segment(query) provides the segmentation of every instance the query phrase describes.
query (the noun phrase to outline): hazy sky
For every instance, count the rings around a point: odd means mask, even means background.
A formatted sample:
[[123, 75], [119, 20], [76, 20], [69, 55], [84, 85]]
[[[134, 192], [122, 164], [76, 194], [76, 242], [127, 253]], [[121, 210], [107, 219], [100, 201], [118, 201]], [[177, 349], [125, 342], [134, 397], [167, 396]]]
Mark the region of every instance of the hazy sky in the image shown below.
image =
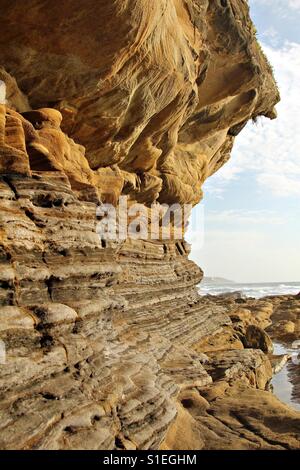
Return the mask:
[[249, 123], [236, 140], [231, 160], [215, 175], [204, 184], [204, 200], [198, 208], [194, 209], [198, 214], [204, 211], [204, 241], [202, 245], [200, 234], [192, 234], [192, 258], [204, 269], [206, 276], [219, 276], [242, 282], [283, 281], [300, 281], [300, 119], [300, 0], [249, 0], [251, 14], [258, 31], [258, 37], [274, 69], [275, 76], [281, 92], [281, 103], [277, 106], [278, 118], [275, 122], [260, 117], [258, 124]]

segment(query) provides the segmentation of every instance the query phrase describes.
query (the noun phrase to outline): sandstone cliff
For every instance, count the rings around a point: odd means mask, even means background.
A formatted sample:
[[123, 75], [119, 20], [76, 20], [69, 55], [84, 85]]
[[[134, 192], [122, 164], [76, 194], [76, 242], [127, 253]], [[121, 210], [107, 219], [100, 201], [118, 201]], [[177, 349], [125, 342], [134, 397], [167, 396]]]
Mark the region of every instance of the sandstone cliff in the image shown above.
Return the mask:
[[59, 127], [61, 120], [59, 113], [42, 112], [25, 114], [25, 118], [38, 128], [36, 140], [47, 141], [50, 154], [40, 159], [35, 155], [38, 151], [43, 153], [38, 145], [28, 145], [27, 149], [32, 171], [60, 169], [77, 181], [95, 185], [102, 195], [102, 199], [119, 195], [124, 188], [131, 197], [148, 203], [157, 200], [161, 202], [197, 203], [201, 198], [201, 183], [228, 160], [234, 139], [249, 119], [260, 115], [275, 117], [274, 106], [278, 100], [278, 94], [271, 70], [255, 38], [255, 30], [249, 18], [247, 2], [243, 0], [153, 0], [117, 0], [110, 2], [103, 0], [63, 0], [59, 2], [1, 0], [0, 62], [4, 69], [0, 75], [9, 86], [8, 106], [22, 112], [40, 108], [55, 108], [63, 114], [62, 130], [81, 147], [67, 139], [51, 148], [53, 131], [46, 131], [45, 127]]
[[[225, 307], [210, 304], [199, 297], [196, 289], [203, 272], [188, 258], [189, 246], [173, 232], [172, 240], [100, 240], [96, 231], [96, 206], [107, 201], [117, 206], [120, 194], [144, 205], [150, 218], [152, 204], [197, 204], [202, 196], [201, 184], [227, 161], [235, 138], [249, 119], [262, 115], [272, 119], [276, 114], [274, 107], [279, 98], [270, 67], [255, 38], [255, 33], [245, 0], [86, 0], [51, 2], [41, 0], [1, 0], [0, 78], [6, 85], [6, 103], [0, 105], [0, 192], [1, 232], [0, 333], [6, 348], [6, 363], [0, 366], [0, 447], [4, 449], [91, 449], [204, 448], [297, 448], [296, 415], [264, 390], [273, 374], [270, 361], [255, 342], [249, 343], [249, 331], [238, 332]], [[266, 413], [262, 430], [256, 414]], [[287, 419], [284, 432], [277, 427], [283, 417]], [[255, 411], [258, 396], [266, 406]], [[242, 390], [249, 407], [240, 401]]]

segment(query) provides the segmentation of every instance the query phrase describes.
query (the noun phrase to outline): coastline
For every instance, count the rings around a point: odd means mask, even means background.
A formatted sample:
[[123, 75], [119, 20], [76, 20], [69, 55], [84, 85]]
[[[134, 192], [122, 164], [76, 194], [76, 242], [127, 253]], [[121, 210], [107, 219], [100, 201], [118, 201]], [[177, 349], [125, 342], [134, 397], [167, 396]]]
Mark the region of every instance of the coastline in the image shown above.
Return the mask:
[[[213, 378], [212, 384], [198, 390], [200, 396], [186, 392], [183, 399], [188, 405], [185, 410], [200, 424], [204, 449], [267, 449], [271, 448], [286, 449], [300, 449], [300, 436], [299, 432], [300, 418], [299, 405], [300, 401], [299, 386], [299, 347], [290, 354], [284, 354], [299, 339], [300, 301], [299, 296], [283, 295], [256, 299], [244, 297], [237, 293], [214, 296], [208, 295], [202, 297], [203, 302], [212, 307], [223, 307], [231, 319], [233, 326], [209, 339], [205, 344], [199, 344], [199, 350], [204, 351], [208, 358], [205, 368]], [[274, 378], [284, 370], [283, 379], [288, 380], [288, 384], [274, 382]], [[290, 388], [291, 396], [284, 395], [287, 384]], [[282, 349], [278, 351], [278, 344], [282, 344]], [[205, 410], [201, 414], [200, 409]]]
[[215, 282], [211, 277], [212, 281], [205, 279], [200, 283], [198, 287], [200, 295], [219, 295], [240, 293], [242, 296], [258, 298], [273, 296], [277, 297], [283, 295], [297, 295], [300, 291], [300, 281], [295, 281], [289, 282], [285, 281], [275, 282], [260, 282], [252, 283], [228, 281], [225, 279], [220, 282]]

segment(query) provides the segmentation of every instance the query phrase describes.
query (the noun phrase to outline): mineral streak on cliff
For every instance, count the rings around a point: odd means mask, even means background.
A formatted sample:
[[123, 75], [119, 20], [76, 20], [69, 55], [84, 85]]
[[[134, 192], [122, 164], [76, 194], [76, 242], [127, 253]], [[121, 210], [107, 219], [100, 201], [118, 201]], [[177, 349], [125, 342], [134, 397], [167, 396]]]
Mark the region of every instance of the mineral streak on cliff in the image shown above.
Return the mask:
[[[116, 203], [122, 193], [150, 208], [151, 203], [198, 203], [202, 196], [201, 183], [228, 160], [234, 139], [249, 119], [262, 115], [273, 119], [279, 95], [268, 63], [257, 43], [245, 0], [63, 0], [56, 2], [41, 0], [0, 0], [1, 18], [0, 53], [0, 79], [6, 83], [6, 104], [0, 105], [1, 238], [0, 331], [6, 346], [6, 364], [0, 365], [0, 447], [8, 449], [34, 449], [91, 448], [95, 449], [197, 448], [295, 448], [299, 444], [294, 432], [296, 416], [264, 390], [272, 374], [271, 361], [257, 346], [263, 336], [266, 354], [271, 346], [263, 331], [237, 328], [224, 307], [202, 301], [196, 289], [203, 272], [188, 258], [189, 248], [183, 240], [157, 241], [128, 239], [123, 243], [100, 241], [96, 233], [96, 207], [99, 201]], [[247, 410], [254, 409], [258, 397], [263, 400], [264, 428], [253, 415], [248, 423]], [[285, 417], [290, 425], [282, 434], [277, 423]], [[219, 418], [230, 410], [235, 410], [234, 418]], [[243, 390], [248, 405], [239, 401]], [[226, 394], [220, 403], [215, 397]]]

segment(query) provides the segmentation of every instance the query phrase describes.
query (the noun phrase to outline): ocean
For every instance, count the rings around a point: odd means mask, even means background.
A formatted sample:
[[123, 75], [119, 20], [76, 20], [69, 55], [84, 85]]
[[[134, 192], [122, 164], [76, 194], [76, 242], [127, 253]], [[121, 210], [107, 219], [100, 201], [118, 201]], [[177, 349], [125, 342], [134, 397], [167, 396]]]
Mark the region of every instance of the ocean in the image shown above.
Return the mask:
[[240, 292], [246, 296], [250, 297], [259, 298], [265, 297], [265, 296], [290, 294], [295, 295], [300, 292], [300, 282], [290, 282], [256, 283], [243, 283], [225, 282], [223, 283], [205, 280], [198, 286], [200, 295], [207, 295], [205, 294], [216, 295], [234, 292]]

